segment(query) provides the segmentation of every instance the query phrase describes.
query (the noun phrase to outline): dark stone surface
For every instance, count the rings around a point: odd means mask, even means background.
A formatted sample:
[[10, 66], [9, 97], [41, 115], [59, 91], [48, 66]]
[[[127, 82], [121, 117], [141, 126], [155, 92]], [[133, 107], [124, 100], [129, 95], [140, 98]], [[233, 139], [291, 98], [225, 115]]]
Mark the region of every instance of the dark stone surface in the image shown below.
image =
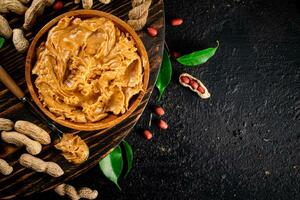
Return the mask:
[[[173, 17], [183, 17], [184, 25], [176, 28], [166, 25], [166, 40], [171, 49], [185, 53], [215, 45], [215, 41], [219, 40], [221, 45], [215, 56], [207, 63], [195, 69], [190, 68], [186, 69], [173, 61], [174, 73], [173, 79], [161, 102], [167, 113], [163, 118], [169, 123], [170, 129], [162, 132], [153, 126], [154, 137], [152, 141], [146, 141], [140, 134], [140, 129], [147, 126], [150, 110], [146, 110], [136, 128], [127, 139], [134, 149], [134, 162], [132, 171], [126, 179], [119, 181], [123, 192], [118, 192], [117, 188], [105, 179], [97, 167], [72, 182], [76, 187], [87, 186], [98, 189], [100, 193], [100, 199], [243, 199], [300, 199], [300, 61], [300, 7], [298, 1], [292, 1], [210, 0], [185, 1], [181, 0], [165, 0], [166, 14], [167, 20]], [[201, 79], [210, 90], [212, 97], [208, 100], [202, 100], [189, 90], [180, 86], [177, 80], [181, 72], [187, 72]], [[59, 199], [52, 191], [42, 194], [33, 196], [29, 199]], [[155, 104], [156, 92], [152, 96], [151, 104]]]

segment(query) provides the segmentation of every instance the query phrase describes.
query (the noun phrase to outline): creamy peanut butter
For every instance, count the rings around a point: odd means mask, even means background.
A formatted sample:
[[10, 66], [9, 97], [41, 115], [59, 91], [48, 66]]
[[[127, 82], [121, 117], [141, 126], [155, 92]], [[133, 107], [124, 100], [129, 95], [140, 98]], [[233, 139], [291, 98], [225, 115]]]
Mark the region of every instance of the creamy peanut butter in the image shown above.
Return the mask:
[[60, 150], [62, 151], [62, 155], [64, 156], [66, 160], [75, 164], [80, 164], [87, 160], [89, 155], [89, 149], [85, 142], [78, 136], [77, 135], [69, 134], [64, 134], [61, 140], [58, 144], [55, 145], [55, 148]]
[[95, 122], [101, 120], [111, 113], [116, 115], [123, 114], [128, 110], [130, 99], [141, 91], [143, 84], [143, 67], [134, 41], [130, 35], [119, 30], [113, 22], [105, 18], [93, 18], [85, 19], [66, 17], [60, 20], [57, 25], [50, 30], [46, 41], [41, 43], [37, 51], [37, 61], [32, 73], [37, 75], [35, 82], [38, 91], [39, 97], [43, 104], [47, 108], [60, 119], [76, 122]]

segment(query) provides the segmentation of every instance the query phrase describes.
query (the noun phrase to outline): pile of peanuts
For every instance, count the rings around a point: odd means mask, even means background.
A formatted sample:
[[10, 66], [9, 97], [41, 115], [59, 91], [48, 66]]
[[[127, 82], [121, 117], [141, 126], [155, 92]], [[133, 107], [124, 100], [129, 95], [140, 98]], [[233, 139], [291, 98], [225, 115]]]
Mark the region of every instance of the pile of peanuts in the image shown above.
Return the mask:
[[[58, 177], [64, 174], [64, 172], [59, 165], [53, 162], [47, 162], [33, 156], [40, 153], [42, 149], [42, 144], [47, 145], [51, 143], [51, 139], [49, 134], [44, 130], [38, 126], [30, 122], [22, 120], [16, 121], [16, 123], [8, 119], [0, 118], [0, 123], [1, 137], [2, 141], [7, 143], [12, 144], [18, 147], [25, 147], [28, 154], [24, 154], [20, 156], [19, 162], [23, 167], [29, 168], [38, 172], [43, 172], [48, 174], [54, 177]], [[0, 167], [0, 172], [4, 175], [9, 175], [13, 172], [13, 168], [9, 164], [8, 162], [1, 158]]]
[[[32, 169], [37, 172], [42, 172], [47, 174], [53, 177], [61, 177], [64, 173], [63, 169], [57, 164], [58, 163], [45, 161], [35, 156], [42, 151], [42, 144], [47, 145], [51, 143], [51, 139], [49, 133], [43, 129], [36, 125], [30, 122], [22, 120], [16, 121], [15, 123], [9, 119], [0, 118], [0, 122], [1, 140], [9, 144], [12, 144], [18, 147], [24, 147], [28, 153], [22, 154], [19, 159], [19, 164], [26, 168]], [[86, 187], [82, 188], [77, 191], [73, 186], [63, 184], [59, 186], [55, 190], [59, 195], [63, 196], [65, 195], [74, 200], [77, 200], [81, 198], [92, 199], [96, 199], [98, 195], [97, 191]], [[0, 158], [0, 173], [6, 176], [10, 175], [13, 171], [13, 167], [5, 160]]]

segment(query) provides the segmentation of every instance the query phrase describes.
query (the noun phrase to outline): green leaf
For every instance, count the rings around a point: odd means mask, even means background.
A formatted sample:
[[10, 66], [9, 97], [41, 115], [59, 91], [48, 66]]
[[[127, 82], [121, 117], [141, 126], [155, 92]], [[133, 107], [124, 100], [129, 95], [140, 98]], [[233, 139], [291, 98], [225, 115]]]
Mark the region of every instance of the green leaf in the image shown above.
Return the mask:
[[129, 143], [127, 143], [124, 139], [122, 143], [122, 144], [125, 150], [125, 154], [127, 162], [127, 170], [125, 174], [125, 178], [128, 175], [132, 167], [133, 157], [133, 152], [131, 147]]
[[208, 48], [203, 50], [197, 51], [186, 55], [180, 56], [182, 57], [177, 58], [177, 61], [183, 65], [188, 66], [195, 66], [200, 65], [208, 61], [214, 55], [217, 50], [219, 46], [219, 41], [217, 41], [217, 45], [216, 47]]
[[109, 154], [106, 157], [99, 161], [99, 165], [101, 170], [106, 177], [114, 183], [115, 183], [117, 187], [121, 190], [120, 186], [118, 184], [118, 179], [120, 176], [122, 172], [123, 167], [123, 163], [121, 147], [119, 146], [118, 146]]
[[5, 40], [4, 38], [0, 37], [0, 48], [2, 48], [4, 46]]
[[166, 51], [164, 51], [163, 56], [163, 60], [158, 77], [156, 84], [156, 86], [158, 89], [160, 93], [158, 100], [158, 102], [161, 98], [166, 88], [170, 82], [171, 81], [172, 73], [172, 67], [169, 55], [168, 54]]

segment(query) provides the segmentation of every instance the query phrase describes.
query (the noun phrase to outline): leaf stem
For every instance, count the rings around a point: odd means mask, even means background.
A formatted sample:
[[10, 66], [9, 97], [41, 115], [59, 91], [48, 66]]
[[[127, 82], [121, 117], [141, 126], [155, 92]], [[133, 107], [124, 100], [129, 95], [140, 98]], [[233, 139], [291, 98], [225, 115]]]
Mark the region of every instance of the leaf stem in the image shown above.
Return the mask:
[[152, 124], [152, 120], [153, 114], [151, 112], [150, 114], [148, 126], [149, 130]]
[[168, 53], [169, 56], [170, 54], [170, 50], [165, 40], [164, 42], [165, 48], [167, 53]]

